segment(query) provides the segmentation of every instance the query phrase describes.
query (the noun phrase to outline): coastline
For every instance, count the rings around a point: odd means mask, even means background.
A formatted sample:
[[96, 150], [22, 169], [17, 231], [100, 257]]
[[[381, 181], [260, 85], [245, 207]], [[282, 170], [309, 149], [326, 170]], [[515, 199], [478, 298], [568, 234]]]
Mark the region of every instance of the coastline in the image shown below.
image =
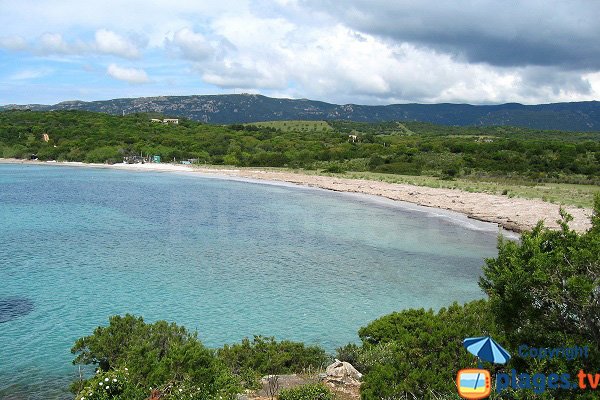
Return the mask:
[[[53, 165], [93, 168], [105, 168], [132, 171], [173, 172], [234, 179], [284, 183], [307, 187], [311, 187], [340, 192], [356, 193], [386, 198], [391, 200], [457, 212], [475, 220], [494, 223], [509, 231], [518, 232], [532, 229], [542, 219], [545, 225], [552, 229], [558, 229], [559, 205], [536, 199], [528, 199], [463, 191], [456, 189], [433, 188], [421, 186], [358, 179], [313, 175], [283, 171], [271, 171], [252, 168], [213, 167], [167, 164], [90, 164], [79, 162], [49, 162], [0, 158], [0, 163], [9, 164]], [[591, 209], [565, 206], [563, 208], [574, 217], [569, 227], [581, 232], [590, 228]]]

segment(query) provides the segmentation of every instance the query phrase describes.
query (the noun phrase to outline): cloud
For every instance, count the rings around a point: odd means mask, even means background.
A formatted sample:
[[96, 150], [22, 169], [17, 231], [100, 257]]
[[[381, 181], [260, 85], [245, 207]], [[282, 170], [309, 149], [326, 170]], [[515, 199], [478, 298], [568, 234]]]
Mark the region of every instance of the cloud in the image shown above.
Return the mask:
[[336, 0], [304, 0], [303, 4], [312, 9], [328, 13], [331, 17], [353, 29], [386, 38], [398, 43], [405, 42], [428, 47], [471, 62], [502, 66], [557, 66], [570, 69], [592, 69], [600, 67], [600, 28], [596, 18], [600, 13], [600, 3], [583, 0], [567, 1], [563, 0], [547, 1], [536, 0], [520, 2], [499, 2], [495, 0], [482, 0], [458, 6], [454, 0], [418, 1], [352, 0], [346, 2], [342, 8]]
[[49, 75], [53, 73], [53, 70], [48, 68], [40, 68], [38, 69], [28, 69], [22, 70], [13, 74], [9, 78], [10, 80], [17, 81], [29, 80], [38, 79]]
[[223, 88], [256, 89], [284, 89], [287, 85], [286, 76], [285, 71], [278, 71], [271, 68], [264, 63], [246, 65], [236, 62], [228, 61], [214, 65], [212, 68], [202, 71], [202, 80], [207, 83]]
[[95, 32], [95, 48], [99, 53], [110, 54], [126, 58], [139, 58], [140, 53], [136, 46], [129, 40], [128, 40], [114, 32], [105, 29], [101, 29]]
[[1, 48], [13, 51], [18, 51], [23, 50], [27, 48], [27, 43], [25, 39], [19, 36], [13, 35], [15, 36], [6, 36], [0, 37], [0, 48]]
[[73, 54], [80, 54], [86, 50], [86, 46], [80, 43], [78, 44], [70, 44], [65, 41], [60, 33], [45, 33], [38, 40], [36, 51], [42, 54], [60, 54], [64, 55]]
[[[0, 16], [3, 29], [0, 46], [8, 61], [0, 69], [2, 76], [18, 76], [8, 65], [19, 65], [22, 70], [36, 71], [40, 66], [54, 69], [53, 79], [59, 80], [66, 76], [91, 85], [103, 85], [131, 96], [153, 89], [165, 93], [230, 93], [233, 87], [259, 93], [311, 98], [340, 103], [380, 104], [413, 102], [528, 103], [600, 99], [600, 26], [594, 19], [600, 12], [600, 3], [583, 0], [535, 0], [509, 3], [490, 0], [480, 0], [457, 6], [455, 1], [347, 0], [341, 8], [337, 0], [223, 0], [217, 2], [179, 2], [175, 8], [172, 1], [114, 0], [84, 2], [69, 0], [46, 2], [22, 0], [17, 3], [6, 3]], [[148, 83], [151, 75], [154, 85], [123, 86], [109, 78], [134, 83]], [[92, 78], [98, 70], [107, 72], [100, 84]], [[113, 58], [136, 60], [134, 69]], [[72, 68], [73, 64], [85, 64], [88, 68]], [[66, 68], [71, 68], [68, 74], [60, 74]]]
[[126, 68], [120, 67], [115, 64], [110, 64], [107, 69], [107, 74], [115, 79], [127, 82], [131, 84], [141, 84], [150, 82], [148, 75], [143, 69], [130, 68]]
[[209, 42], [204, 35], [195, 32], [188, 28], [184, 28], [175, 32], [173, 39], [164, 41], [168, 47], [172, 47], [179, 50], [183, 58], [194, 61], [203, 61], [211, 57], [215, 53], [215, 49]]
[[[6, 37], [0, 38], [0, 47], [15, 51], [27, 50], [38, 55], [48, 55], [77, 56], [89, 54], [110, 55], [131, 59], [140, 57], [140, 51], [134, 42], [114, 32], [104, 29], [96, 30], [93, 41], [85, 41], [78, 39], [67, 41], [61, 33], [49, 32], [43, 34], [34, 40], [31, 44], [20, 37]], [[138, 39], [139, 43], [144, 39]]]

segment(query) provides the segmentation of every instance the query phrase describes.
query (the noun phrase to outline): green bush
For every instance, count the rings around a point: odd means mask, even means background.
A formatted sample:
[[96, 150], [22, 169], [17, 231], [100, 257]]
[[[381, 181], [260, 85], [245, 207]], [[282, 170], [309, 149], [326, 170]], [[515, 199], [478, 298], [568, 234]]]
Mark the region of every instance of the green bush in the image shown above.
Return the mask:
[[98, 163], [111, 162], [113, 163], [122, 161], [122, 156], [118, 149], [113, 147], [107, 146], [103, 146], [89, 151], [85, 157], [85, 162], [92, 163]]
[[324, 169], [323, 172], [336, 173], [344, 173], [345, 171], [344, 167], [342, 165], [335, 163], [336, 164], [331, 164]]
[[330, 360], [323, 349], [318, 346], [307, 346], [303, 343], [288, 341], [282, 341], [278, 342], [272, 337], [255, 336], [251, 342], [248, 338], [243, 339], [241, 343], [225, 346], [217, 351], [217, 355], [230, 370], [246, 382], [246, 386], [253, 387], [257, 379], [265, 375], [300, 373], [308, 369], [318, 369], [324, 367]]
[[140, 318], [128, 314], [124, 316], [114, 316], [109, 319], [109, 326], [96, 328], [93, 335], [78, 339], [72, 349], [72, 353], [77, 355], [73, 362], [75, 364], [95, 364], [101, 372], [107, 372], [125, 367], [129, 367], [129, 379], [136, 385], [143, 388], [158, 387], [167, 383], [188, 381], [190, 384], [202, 387], [207, 393], [236, 393], [240, 388], [233, 376], [227, 368], [215, 355], [213, 351], [205, 347], [197, 338], [196, 334], [191, 334], [183, 327], [162, 320], [149, 325]]
[[93, 377], [86, 382], [80, 389], [75, 400], [96, 400], [113, 399], [126, 400], [138, 398], [145, 398], [149, 392], [139, 388], [133, 383], [129, 377], [129, 373], [127, 368], [123, 368], [104, 372], [100, 371]]
[[[498, 245], [499, 253], [497, 258], [487, 260], [480, 285], [490, 297], [490, 307], [498, 322], [505, 329], [507, 340], [507, 350], [512, 353], [511, 366], [520, 371], [547, 374], [563, 371], [573, 374], [582, 369], [586, 371], [597, 371], [600, 366], [600, 270], [600, 195], [596, 195], [591, 230], [581, 234], [569, 229], [570, 216], [562, 212], [561, 230], [553, 231], [546, 228], [540, 223], [530, 232], [523, 233], [519, 242], [500, 240]], [[589, 346], [589, 356], [568, 360], [560, 358], [541, 360], [519, 358], [518, 347], [522, 343], [530, 347], [549, 348], [580, 346]], [[552, 391], [552, 398], [580, 398], [565, 390]]]
[[384, 398], [421, 398], [428, 397], [431, 391], [442, 393], [456, 393], [454, 381], [458, 370], [475, 365], [475, 358], [464, 349], [461, 341], [467, 337], [490, 335], [503, 343], [503, 337], [495, 326], [493, 316], [486, 301], [480, 300], [461, 305], [454, 304], [435, 313], [431, 310], [407, 310], [390, 314], [374, 321], [358, 331], [364, 346], [357, 356], [366, 372], [361, 389], [362, 400], [372, 400]]
[[307, 384], [309, 385], [304, 385], [293, 388], [281, 390], [281, 391], [278, 397], [279, 400], [333, 400], [333, 394], [330, 389], [323, 384]]

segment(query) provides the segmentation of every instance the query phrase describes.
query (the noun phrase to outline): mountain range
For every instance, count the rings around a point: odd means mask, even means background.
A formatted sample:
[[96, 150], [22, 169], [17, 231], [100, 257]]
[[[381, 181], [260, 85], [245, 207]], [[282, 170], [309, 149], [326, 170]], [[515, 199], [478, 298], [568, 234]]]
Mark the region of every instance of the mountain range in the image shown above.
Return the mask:
[[440, 104], [340, 105], [305, 99], [294, 99], [274, 98], [253, 94], [224, 95], [162, 96], [157, 97], [129, 98], [87, 102], [81, 101], [67, 101], [52, 105], [31, 104], [27, 105], [8, 105], [0, 108], [4, 110], [15, 109], [29, 109], [35, 111], [68, 110], [81, 110], [106, 113], [118, 115], [140, 112], [160, 113], [166, 116], [183, 117], [202, 122], [218, 124], [227, 124], [282, 120], [349, 120], [362, 122], [399, 121], [418, 121], [451, 126], [515, 126], [538, 129], [574, 131], [600, 131], [600, 102], [596, 101], [529, 105], [510, 103], [498, 105]]

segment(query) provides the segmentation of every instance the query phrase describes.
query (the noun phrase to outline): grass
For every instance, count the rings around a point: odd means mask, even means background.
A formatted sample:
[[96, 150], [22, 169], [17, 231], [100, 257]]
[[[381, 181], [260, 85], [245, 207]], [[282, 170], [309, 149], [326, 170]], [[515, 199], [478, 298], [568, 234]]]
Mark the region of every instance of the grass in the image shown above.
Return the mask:
[[344, 177], [356, 179], [366, 179], [394, 183], [400, 183], [437, 188], [459, 189], [469, 192], [485, 193], [532, 199], [540, 199], [557, 204], [591, 208], [593, 204], [594, 195], [600, 192], [600, 187], [593, 185], [558, 183], [538, 183], [524, 180], [468, 178], [459, 178], [452, 180], [445, 180], [430, 176], [413, 176], [386, 174], [367, 172], [347, 172]]
[[268, 127], [278, 129], [284, 132], [326, 132], [334, 130], [327, 122], [323, 121], [310, 121], [290, 120], [288, 121], [273, 121], [261, 122], [246, 124], [259, 127]]

